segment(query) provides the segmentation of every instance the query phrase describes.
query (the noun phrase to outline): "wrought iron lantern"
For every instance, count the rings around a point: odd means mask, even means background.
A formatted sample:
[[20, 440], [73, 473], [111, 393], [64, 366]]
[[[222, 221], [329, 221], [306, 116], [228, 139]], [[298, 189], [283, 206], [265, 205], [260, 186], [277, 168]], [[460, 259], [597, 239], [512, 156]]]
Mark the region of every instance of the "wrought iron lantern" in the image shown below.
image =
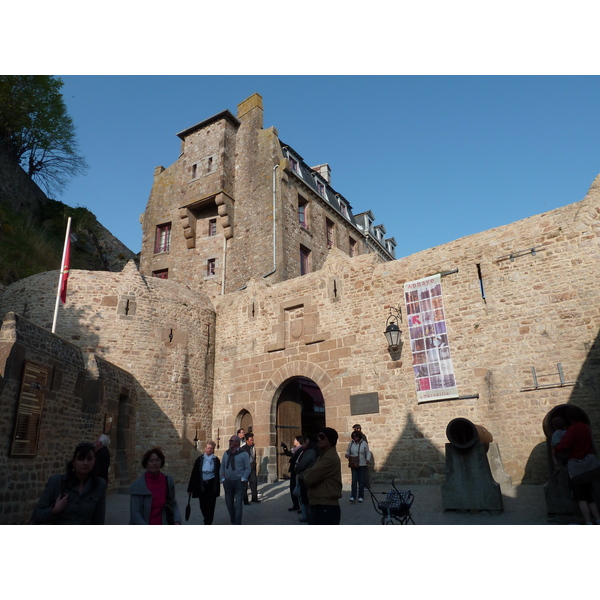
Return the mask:
[[401, 308], [389, 307], [390, 312], [386, 322], [386, 329], [384, 333], [386, 337], [390, 351], [396, 352], [402, 349], [402, 332], [397, 323], [402, 321]]

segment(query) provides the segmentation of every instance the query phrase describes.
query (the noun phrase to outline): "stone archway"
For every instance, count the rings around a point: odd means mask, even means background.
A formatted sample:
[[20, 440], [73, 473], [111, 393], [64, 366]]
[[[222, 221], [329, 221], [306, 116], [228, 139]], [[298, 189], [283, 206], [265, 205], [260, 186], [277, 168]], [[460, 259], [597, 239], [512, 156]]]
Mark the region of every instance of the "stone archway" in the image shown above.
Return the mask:
[[295, 437], [299, 435], [308, 437], [312, 440], [316, 441], [316, 434], [326, 425], [325, 404], [324, 398], [320, 389], [312, 380], [302, 377], [295, 377], [286, 381], [281, 389], [277, 403], [276, 425], [277, 475], [279, 479], [289, 478], [289, 456], [284, 453], [282, 443], [291, 450]]
[[[264, 456], [267, 464], [267, 475], [269, 483], [278, 479], [280, 468], [278, 469], [279, 453], [277, 429], [278, 417], [278, 407], [282, 394], [290, 383], [294, 381], [309, 381], [322, 393], [324, 410], [329, 400], [335, 395], [333, 379], [318, 365], [305, 361], [293, 361], [286, 364], [274, 372], [267, 383], [262, 393], [261, 400], [270, 406], [269, 429], [270, 444], [266, 447]], [[292, 440], [294, 435], [301, 434], [302, 422], [300, 420], [298, 433], [291, 434]]]

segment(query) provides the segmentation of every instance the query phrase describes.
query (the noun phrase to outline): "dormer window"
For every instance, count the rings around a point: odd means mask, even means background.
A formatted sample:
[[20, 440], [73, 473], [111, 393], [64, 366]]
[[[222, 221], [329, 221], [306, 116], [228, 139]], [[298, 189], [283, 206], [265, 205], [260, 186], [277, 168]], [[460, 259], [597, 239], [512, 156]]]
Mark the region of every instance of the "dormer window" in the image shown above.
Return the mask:
[[291, 170], [298, 174], [300, 174], [299, 164], [297, 160], [293, 157], [289, 155], [289, 161]]
[[341, 212], [344, 217], [348, 218], [348, 210], [346, 205], [341, 200], [340, 202], [340, 208]]
[[317, 179], [316, 181], [316, 185], [318, 193], [322, 196], [324, 197], [325, 195], [325, 186], [322, 182]]

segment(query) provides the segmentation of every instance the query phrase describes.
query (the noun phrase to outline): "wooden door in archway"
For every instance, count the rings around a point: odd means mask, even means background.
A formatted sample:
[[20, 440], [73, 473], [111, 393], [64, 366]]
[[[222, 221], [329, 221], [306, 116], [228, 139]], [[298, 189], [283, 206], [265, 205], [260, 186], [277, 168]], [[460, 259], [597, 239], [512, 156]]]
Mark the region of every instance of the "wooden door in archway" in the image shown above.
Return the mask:
[[283, 443], [287, 445], [288, 449], [292, 449], [295, 436], [302, 434], [302, 404], [294, 400], [283, 399], [279, 403], [277, 409], [277, 423], [276, 427], [277, 437], [277, 454], [278, 458], [277, 469], [277, 476], [281, 479], [287, 479], [291, 476], [288, 471], [289, 467], [289, 457], [284, 454], [281, 445]]

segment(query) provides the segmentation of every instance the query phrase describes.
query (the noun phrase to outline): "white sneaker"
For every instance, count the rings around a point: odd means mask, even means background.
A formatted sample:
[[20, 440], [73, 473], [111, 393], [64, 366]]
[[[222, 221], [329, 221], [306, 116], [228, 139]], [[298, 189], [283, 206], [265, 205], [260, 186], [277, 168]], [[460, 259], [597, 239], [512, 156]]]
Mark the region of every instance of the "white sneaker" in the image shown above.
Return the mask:
[[354, 497], [350, 497], [350, 502], [354, 502], [355, 500], [355, 498]]
[[363, 498], [359, 498], [358, 500], [359, 502], [363, 502]]

